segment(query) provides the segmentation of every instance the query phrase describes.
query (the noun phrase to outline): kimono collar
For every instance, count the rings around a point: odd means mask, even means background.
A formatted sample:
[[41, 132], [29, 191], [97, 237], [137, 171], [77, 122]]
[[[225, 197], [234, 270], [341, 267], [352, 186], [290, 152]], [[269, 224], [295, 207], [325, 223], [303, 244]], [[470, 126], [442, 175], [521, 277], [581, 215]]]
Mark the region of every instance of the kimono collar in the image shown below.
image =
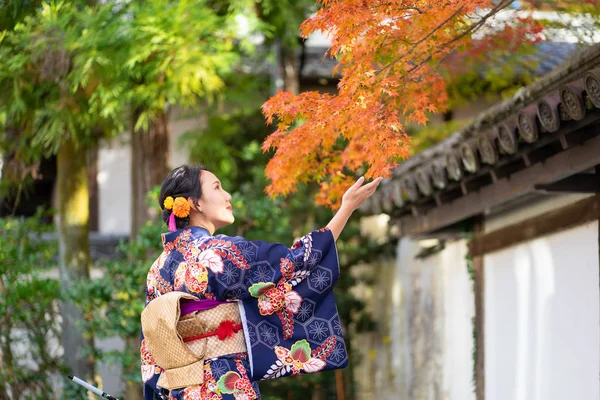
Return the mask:
[[179, 229], [177, 231], [164, 233], [161, 235], [163, 247], [172, 246], [175, 241], [183, 239], [191, 240], [207, 236], [211, 236], [209, 232], [206, 228], [195, 226], [190, 226], [185, 228]]

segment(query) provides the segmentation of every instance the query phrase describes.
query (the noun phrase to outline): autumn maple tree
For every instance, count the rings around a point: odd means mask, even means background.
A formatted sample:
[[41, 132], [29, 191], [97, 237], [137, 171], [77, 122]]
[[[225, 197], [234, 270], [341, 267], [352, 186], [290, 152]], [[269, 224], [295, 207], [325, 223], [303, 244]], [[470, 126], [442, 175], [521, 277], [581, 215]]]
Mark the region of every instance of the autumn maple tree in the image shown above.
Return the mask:
[[276, 123], [276, 130], [263, 142], [263, 150], [275, 149], [275, 153], [265, 169], [271, 184], [267, 189], [269, 196], [284, 195], [294, 192], [296, 183], [314, 181], [320, 184], [321, 190], [317, 198], [318, 203], [338, 207], [344, 190], [354, 181], [354, 172], [364, 173], [365, 177], [389, 176], [398, 162], [409, 155], [410, 141], [403, 128], [409, 123], [426, 124], [429, 114], [443, 111], [447, 101], [446, 82], [442, 73], [444, 62], [449, 56], [467, 52], [472, 47], [479, 52], [486, 47], [473, 37], [475, 33], [485, 27], [491, 42], [499, 45], [498, 37], [511, 37], [504, 43], [512, 48], [516, 43], [537, 40], [535, 35], [540, 29], [535, 23], [519, 20], [517, 25], [506, 24], [501, 30], [490, 27], [489, 20], [512, 1], [469, 0], [321, 0], [319, 11], [300, 26], [303, 38], [316, 31], [326, 32], [332, 40], [328, 55], [336, 58], [341, 76], [336, 94], [305, 92], [295, 95], [288, 92], [278, 92], [262, 106], [268, 124]]

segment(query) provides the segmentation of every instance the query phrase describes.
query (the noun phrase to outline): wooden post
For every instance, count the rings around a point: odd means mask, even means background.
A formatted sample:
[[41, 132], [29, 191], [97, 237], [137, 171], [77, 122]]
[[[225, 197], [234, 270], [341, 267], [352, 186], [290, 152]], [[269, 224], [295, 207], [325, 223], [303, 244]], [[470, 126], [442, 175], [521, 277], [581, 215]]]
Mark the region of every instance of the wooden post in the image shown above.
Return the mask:
[[340, 400], [344, 400], [345, 396], [344, 389], [342, 370], [338, 369], [336, 371], [335, 369], [336, 385], [337, 399]]
[[[476, 334], [475, 341], [476, 350], [475, 369], [475, 378], [476, 400], [485, 400], [485, 375], [484, 362], [485, 358], [484, 349], [485, 343], [484, 339], [485, 335], [484, 300], [485, 281], [484, 276], [484, 266], [483, 255], [473, 257], [474, 279], [475, 320], [475, 330]], [[476, 236], [484, 233], [484, 217], [481, 215], [477, 217], [474, 226], [474, 232]]]

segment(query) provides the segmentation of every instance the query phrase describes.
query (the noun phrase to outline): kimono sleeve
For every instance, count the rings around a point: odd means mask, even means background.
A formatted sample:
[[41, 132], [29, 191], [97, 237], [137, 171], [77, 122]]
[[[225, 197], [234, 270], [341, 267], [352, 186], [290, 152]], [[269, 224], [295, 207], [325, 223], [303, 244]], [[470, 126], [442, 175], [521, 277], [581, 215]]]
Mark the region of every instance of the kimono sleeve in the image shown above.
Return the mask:
[[[225, 240], [240, 253], [240, 262], [227, 258], [222, 272], [216, 275], [222, 289], [219, 298], [240, 300], [240, 308], [249, 355], [252, 380], [258, 380], [345, 367], [348, 359], [333, 290], [340, 274], [337, 251], [333, 235], [327, 228], [309, 233], [300, 239], [290, 248], [280, 244], [246, 240], [241, 238], [216, 237], [217, 240]], [[236, 280], [227, 281], [230, 274], [237, 275]]]
[[[277, 243], [267, 242], [258, 240], [252, 241], [239, 237], [231, 237], [223, 235], [218, 235], [202, 245], [207, 249], [211, 248], [219, 254], [223, 262], [218, 268], [214, 269], [218, 287], [215, 291], [219, 300], [241, 300], [251, 298], [259, 298], [270, 288], [278, 288], [284, 290], [285, 283], [294, 287], [318, 269], [327, 268], [327, 276], [321, 279], [332, 287], [339, 278], [339, 266], [335, 239], [329, 229], [325, 228], [310, 233], [297, 240], [292, 247]], [[288, 300], [293, 303], [294, 299], [292, 295], [288, 295]], [[222, 246], [219, 252], [219, 242]], [[267, 303], [261, 303], [267, 308]], [[274, 297], [274, 302], [279, 298]]]

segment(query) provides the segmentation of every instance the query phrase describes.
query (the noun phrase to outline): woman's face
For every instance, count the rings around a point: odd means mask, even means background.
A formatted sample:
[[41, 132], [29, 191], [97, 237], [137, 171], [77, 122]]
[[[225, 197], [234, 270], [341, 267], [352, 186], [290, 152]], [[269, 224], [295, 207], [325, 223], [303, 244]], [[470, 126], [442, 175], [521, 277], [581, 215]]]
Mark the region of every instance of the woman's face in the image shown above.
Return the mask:
[[234, 221], [233, 211], [231, 203], [231, 195], [221, 187], [221, 183], [215, 175], [209, 171], [205, 170], [201, 172], [200, 179], [202, 190], [201, 198], [198, 202], [198, 208], [204, 218], [213, 225], [215, 230], [222, 228], [233, 223]]

